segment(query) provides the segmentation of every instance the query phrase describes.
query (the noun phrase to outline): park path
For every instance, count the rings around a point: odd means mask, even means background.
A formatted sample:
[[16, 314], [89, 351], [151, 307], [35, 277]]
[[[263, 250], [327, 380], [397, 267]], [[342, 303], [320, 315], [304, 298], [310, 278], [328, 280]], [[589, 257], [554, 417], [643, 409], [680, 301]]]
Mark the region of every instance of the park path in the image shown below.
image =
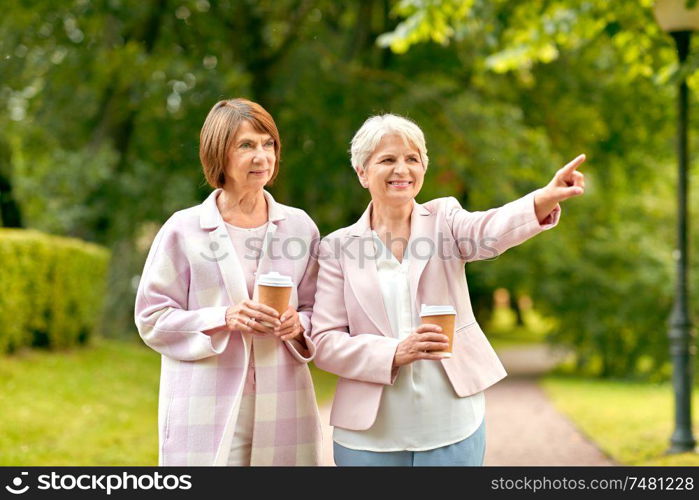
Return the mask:
[[554, 352], [543, 344], [529, 347], [503, 350], [498, 353], [508, 372], [508, 377], [486, 390], [486, 450], [485, 465], [498, 466], [600, 466], [615, 465], [613, 461], [604, 455], [568, 418], [557, 411], [537, 382], [537, 378], [546, 373], [561, 360], [562, 354]]
[[[486, 446], [485, 466], [569, 466], [573, 465], [590, 466], [616, 465], [581, 433], [568, 418], [556, 410], [537, 382], [537, 378], [551, 369], [562, 358], [543, 344], [529, 347], [505, 349], [497, 352], [510, 375], [486, 391]], [[332, 429], [329, 425], [330, 403], [319, 408], [323, 427], [323, 465], [334, 465], [332, 457]]]

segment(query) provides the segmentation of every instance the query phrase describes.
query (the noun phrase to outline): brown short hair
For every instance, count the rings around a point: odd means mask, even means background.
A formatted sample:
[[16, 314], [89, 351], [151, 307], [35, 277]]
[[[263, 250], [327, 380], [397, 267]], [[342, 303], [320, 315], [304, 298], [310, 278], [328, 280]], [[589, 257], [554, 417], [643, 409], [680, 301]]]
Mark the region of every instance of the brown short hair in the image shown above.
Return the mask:
[[199, 156], [207, 182], [214, 188], [224, 187], [225, 179], [224, 174], [230, 147], [241, 121], [247, 121], [259, 132], [268, 134], [274, 139], [275, 161], [274, 170], [268, 184], [272, 184], [278, 174], [281, 151], [281, 143], [277, 127], [272, 117], [261, 105], [243, 98], [232, 99], [220, 101], [213, 106], [206, 118], [200, 133], [200, 139]]

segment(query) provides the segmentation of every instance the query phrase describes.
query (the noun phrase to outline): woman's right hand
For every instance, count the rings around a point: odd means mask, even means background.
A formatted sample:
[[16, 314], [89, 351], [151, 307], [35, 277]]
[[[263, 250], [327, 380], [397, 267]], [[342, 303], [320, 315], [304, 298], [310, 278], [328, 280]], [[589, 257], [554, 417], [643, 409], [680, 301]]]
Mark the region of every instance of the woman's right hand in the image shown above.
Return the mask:
[[439, 352], [448, 349], [448, 337], [442, 334], [442, 328], [434, 324], [424, 324], [419, 326], [416, 330], [398, 344], [398, 347], [394, 356], [393, 365], [394, 368], [408, 364], [420, 359], [433, 360], [439, 360], [444, 358]]
[[[246, 333], [261, 334], [273, 334], [275, 328], [281, 325], [277, 311], [271, 307], [265, 305], [251, 300], [244, 300], [237, 304], [229, 307], [226, 312], [226, 324], [229, 330], [238, 330]], [[263, 322], [273, 326], [267, 326], [261, 322]]]

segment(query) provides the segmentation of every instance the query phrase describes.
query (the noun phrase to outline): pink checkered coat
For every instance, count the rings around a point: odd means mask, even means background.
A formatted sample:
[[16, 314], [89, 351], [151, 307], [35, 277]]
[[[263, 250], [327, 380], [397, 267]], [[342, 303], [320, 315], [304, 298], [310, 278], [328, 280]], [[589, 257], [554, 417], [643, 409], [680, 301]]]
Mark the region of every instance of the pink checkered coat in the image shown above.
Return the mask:
[[309, 336], [317, 272], [316, 248], [319, 235], [314, 222], [302, 210], [278, 204], [265, 190], [270, 224], [265, 239], [266, 251], [259, 261], [258, 274], [274, 271], [291, 276], [297, 285], [292, 294], [291, 304], [298, 310], [309, 350], [303, 349], [299, 343], [229, 331], [225, 326], [225, 312], [228, 306], [249, 298], [245, 278], [236, 253], [216, 204], [216, 198], [221, 190], [216, 190], [200, 205], [177, 212], [165, 223], [155, 238], [145, 265], [136, 300], [135, 321], [143, 341], [162, 355], [159, 407], [159, 461], [161, 465], [226, 465], [234, 432], [252, 345], [255, 359], [256, 395], [251, 465], [318, 465], [320, 455], [321, 433], [313, 386], [307, 364], [315, 355], [315, 347]]

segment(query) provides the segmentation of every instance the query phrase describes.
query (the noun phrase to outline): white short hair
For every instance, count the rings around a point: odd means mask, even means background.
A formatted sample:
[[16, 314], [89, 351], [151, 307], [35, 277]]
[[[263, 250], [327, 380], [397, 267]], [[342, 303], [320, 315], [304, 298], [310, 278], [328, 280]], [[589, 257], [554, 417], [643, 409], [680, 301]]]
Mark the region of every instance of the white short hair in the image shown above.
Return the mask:
[[381, 140], [386, 135], [395, 134], [417, 147], [424, 167], [427, 168], [428, 158], [424, 135], [420, 128], [412, 120], [393, 114], [384, 114], [370, 117], [363, 124], [353, 137], [350, 150], [352, 166], [356, 171], [358, 167], [363, 167], [374, 151]]

